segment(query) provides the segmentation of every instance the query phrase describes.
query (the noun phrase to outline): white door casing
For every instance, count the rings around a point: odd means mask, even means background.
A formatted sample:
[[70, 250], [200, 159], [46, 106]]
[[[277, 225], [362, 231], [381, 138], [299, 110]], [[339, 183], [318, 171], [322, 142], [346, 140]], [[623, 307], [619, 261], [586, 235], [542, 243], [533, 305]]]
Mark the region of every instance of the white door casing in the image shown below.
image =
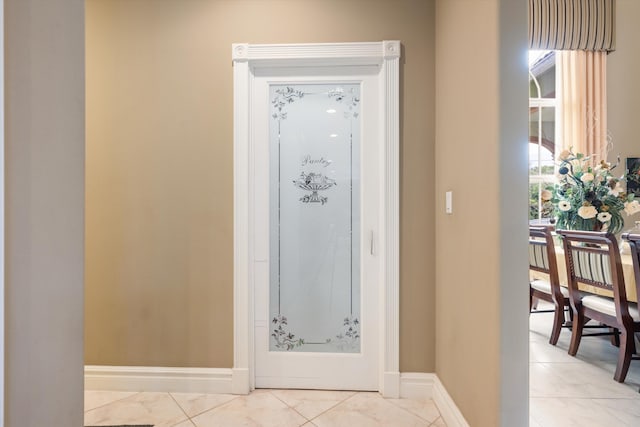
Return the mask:
[[[399, 122], [399, 66], [400, 44], [397, 40], [371, 43], [307, 44], [273, 45], [234, 44], [232, 49], [234, 66], [234, 348], [233, 393], [246, 394], [255, 387], [255, 336], [254, 329], [256, 293], [268, 276], [268, 267], [262, 247], [269, 227], [260, 225], [264, 215], [264, 179], [268, 162], [265, 158], [264, 147], [264, 91], [268, 81], [284, 81], [297, 74], [297, 81], [315, 81], [327, 79], [362, 82], [369, 85], [377, 85], [379, 99], [364, 125], [377, 124], [380, 137], [377, 152], [378, 165], [373, 184], [378, 188], [378, 214], [373, 224], [364, 225], [363, 231], [370, 226], [375, 232], [376, 248], [375, 255], [379, 277], [376, 295], [367, 301], [376, 301], [377, 316], [368, 316], [377, 322], [377, 336], [368, 341], [363, 337], [363, 349], [370, 354], [377, 347], [376, 357], [367, 359], [376, 363], [378, 380], [369, 381], [363, 388], [379, 390], [384, 396], [399, 397], [399, 360], [398, 224]], [[284, 386], [327, 388], [337, 387], [330, 381], [320, 381], [316, 378], [310, 382], [292, 383], [269, 383]], [[355, 384], [347, 381], [344, 386], [351, 387]], [[373, 349], [365, 345], [377, 342]], [[297, 358], [311, 356], [298, 353]]]

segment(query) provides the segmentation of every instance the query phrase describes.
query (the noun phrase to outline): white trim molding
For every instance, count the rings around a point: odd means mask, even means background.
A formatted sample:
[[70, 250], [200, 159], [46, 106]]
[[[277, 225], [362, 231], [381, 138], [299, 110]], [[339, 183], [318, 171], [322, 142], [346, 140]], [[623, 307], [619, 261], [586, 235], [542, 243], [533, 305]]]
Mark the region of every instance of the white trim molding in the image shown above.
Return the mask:
[[379, 185], [381, 190], [380, 258], [383, 271], [380, 298], [380, 343], [379, 391], [386, 397], [400, 397], [399, 348], [399, 60], [401, 52], [400, 41], [393, 41], [354, 43], [293, 44], [232, 44], [232, 55], [234, 70], [234, 369], [244, 375], [234, 376], [233, 393], [244, 394], [253, 389], [255, 384], [253, 315], [254, 297], [254, 247], [252, 194], [254, 178], [253, 173], [254, 151], [251, 92], [256, 70], [272, 67], [337, 66], [375, 66], [380, 68], [381, 100], [381, 134], [384, 138], [381, 155], [382, 174]]
[[444, 422], [450, 427], [469, 427], [468, 423], [440, 380], [436, 374], [432, 373], [402, 373], [400, 376], [400, 397], [412, 399], [432, 399], [437, 407]]
[[447, 426], [452, 427], [469, 427], [468, 423], [440, 380], [436, 375], [435, 379], [433, 393], [433, 399], [441, 415]]
[[231, 369], [219, 368], [191, 368], [169, 367], [119, 366], [106, 366], [86, 365], [85, 370], [85, 390], [92, 390], [162, 392], [204, 393], [217, 394], [232, 394], [233, 374]]
[[433, 399], [433, 391], [435, 382], [437, 378], [436, 374], [430, 373], [400, 373], [400, 398], [415, 399]]
[[4, 156], [5, 150], [4, 133], [5, 125], [5, 102], [4, 89], [5, 85], [4, 72], [5, 67], [4, 60], [5, 56], [4, 29], [4, 0], [0, 0], [0, 127], [3, 131], [0, 134], [0, 364], [1, 368], [0, 373], [0, 427], [4, 426], [4, 393], [6, 389], [5, 384], [5, 303], [5, 242], [5, 208], [4, 204], [5, 196], [4, 190], [5, 162]]
[[381, 235], [382, 239], [382, 263], [384, 271], [381, 303], [383, 308], [381, 319], [383, 354], [382, 361], [384, 374], [382, 383], [379, 390], [384, 397], [398, 398], [400, 394], [399, 347], [399, 156], [399, 97], [397, 92], [399, 87], [399, 71], [400, 43], [396, 41], [382, 41], [384, 60], [383, 66], [384, 80], [383, 99], [384, 117], [383, 172], [384, 189], [382, 193], [380, 210], [383, 214]]

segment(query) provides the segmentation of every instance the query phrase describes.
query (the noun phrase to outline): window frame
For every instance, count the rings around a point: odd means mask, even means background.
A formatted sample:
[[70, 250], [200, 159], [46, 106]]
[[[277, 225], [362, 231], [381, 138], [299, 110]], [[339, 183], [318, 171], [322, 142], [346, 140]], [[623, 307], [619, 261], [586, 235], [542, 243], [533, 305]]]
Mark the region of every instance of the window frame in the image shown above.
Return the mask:
[[[537, 78], [531, 71], [531, 65], [529, 71], [530, 81], [530, 85], [533, 80], [538, 97], [531, 97], [531, 88], [529, 88], [529, 112], [530, 116], [529, 123], [531, 123], [531, 115], [535, 108], [538, 112], [538, 124], [537, 141], [529, 133], [528, 140], [528, 144], [537, 144], [538, 153], [537, 160], [537, 174], [530, 174], [531, 168], [529, 166], [529, 187], [528, 191], [531, 191], [531, 184], [538, 184], [538, 195], [537, 218], [529, 218], [530, 221], [535, 220], [540, 221], [546, 219], [542, 217], [543, 213], [542, 189], [542, 184], [547, 183], [556, 183], [557, 179], [555, 172], [552, 174], [542, 174], [542, 149], [545, 148], [551, 152], [555, 160], [555, 142], [557, 139], [557, 126], [554, 127], [553, 147], [545, 146], [542, 129], [543, 125], [542, 114], [544, 108], [553, 108], [555, 118], [554, 122], [557, 123], [557, 99], [554, 92], [553, 98], [547, 97], [542, 97], [540, 85]], [[555, 58], [554, 60], [554, 69], [555, 67]], [[530, 211], [532, 206], [530, 203]]]

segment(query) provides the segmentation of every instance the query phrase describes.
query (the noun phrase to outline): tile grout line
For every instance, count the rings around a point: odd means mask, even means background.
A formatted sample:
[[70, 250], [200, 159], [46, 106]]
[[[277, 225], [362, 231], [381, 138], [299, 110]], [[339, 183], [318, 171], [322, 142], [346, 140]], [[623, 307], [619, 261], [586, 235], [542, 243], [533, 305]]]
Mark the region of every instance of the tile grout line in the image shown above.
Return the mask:
[[287, 408], [292, 410], [306, 420], [304, 424], [303, 425], [307, 424], [307, 423], [312, 421], [297, 410], [293, 407], [290, 406], [290, 405], [280, 398], [275, 394], [273, 392], [274, 389], [268, 389], [268, 393], [286, 406]]
[[[192, 425], [194, 424], [191, 419], [191, 418], [177, 401], [171, 392], [169, 392], [167, 393], [174, 402], [182, 412], [187, 418], [187, 419]], [[174, 425], [174, 427], [179, 424], [185, 421], [183, 420]]]
[[269, 389], [269, 391], [275, 398], [279, 400], [289, 408], [293, 410], [307, 420], [307, 422], [311, 422], [314, 426], [313, 420], [316, 419], [325, 413], [329, 411], [342, 403], [358, 394], [360, 392], [355, 392], [350, 396], [336, 403], [319, 414], [315, 416], [310, 419], [305, 416], [299, 412], [299, 411], [292, 407], [273, 393], [273, 389]]
[[[430, 421], [417, 414], [414, 413], [388, 400], [383, 397], [384, 400], [387, 401], [395, 407], [403, 411], [408, 414], [426, 422], [430, 424], [427, 425], [430, 426], [436, 421]], [[436, 419], [441, 417], [440, 411], [438, 409], [438, 416]], [[433, 399], [428, 399], [431, 400]]]
[[[440, 411], [438, 409], [438, 416], [435, 421], [430, 421], [399, 406], [390, 401], [382, 396], [379, 392], [375, 392], [382, 400], [387, 402], [396, 408], [411, 416], [428, 423], [427, 427], [430, 426], [441, 417]], [[373, 393], [371, 392], [354, 392], [354, 394], [333, 405], [314, 417], [310, 419], [309, 418], [302, 416], [314, 425], [313, 421], [321, 416], [358, 395], [358, 394]], [[299, 413], [295, 408], [290, 407], [286, 402], [282, 402], [286, 405], [295, 411]]]
[[354, 392], [352, 395], [336, 403], [319, 414], [314, 417], [310, 420], [309, 421], [313, 423], [314, 425], [316, 424], [312, 421], [318, 418], [322, 415], [330, 411], [343, 403], [357, 395], [360, 392]]
[[188, 418], [185, 420], [181, 421], [176, 424], [174, 424], [171, 426], [169, 427], [175, 427], [179, 425], [184, 423], [184, 422], [188, 421], [192, 427], [196, 427], [195, 423], [189, 418]]
[[[178, 405], [188, 417], [190, 421], [194, 424], [193, 419], [205, 413], [222, 407], [230, 403], [243, 396], [244, 395], [233, 395], [233, 398], [228, 401], [209, 408], [200, 412], [197, 413], [191, 417], [190, 418], [178, 403]], [[215, 393], [201, 393], [205, 395], [210, 394], [217, 394]], [[175, 402], [175, 398], [172, 397]]]
[[350, 396], [337, 403], [319, 414], [314, 417], [310, 420], [309, 421], [313, 423], [315, 426], [315, 422], [314, 424], [313, 421], [321, 416], [326, 413], [340, 405], [353, 398], [359, 394], [364, 392], [360, 392], [356, 391]]
[[[116, 403], [121, 401], [135, 396], [142, 393], [143, 392], [133, 392], [133, 394], [129, 396], [124, 397], [104, 404], [88, 410], [85, 410], [84, 413], [85, 414], [92, 411], [102, 408], [111, 404]], [[85, 390], [85, 392], [88, 391], [100, 391], [98, 390]]]

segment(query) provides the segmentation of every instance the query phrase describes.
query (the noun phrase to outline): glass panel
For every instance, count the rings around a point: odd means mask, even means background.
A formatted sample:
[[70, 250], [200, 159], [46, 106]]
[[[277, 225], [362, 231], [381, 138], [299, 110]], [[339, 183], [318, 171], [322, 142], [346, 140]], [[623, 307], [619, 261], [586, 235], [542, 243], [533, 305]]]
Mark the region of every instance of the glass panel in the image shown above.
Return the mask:
[[[554, 175], [555, 124], [555, 107], [530, 107], [529, 130], [529, 175]], [[540, 114], [542, 117], [542, 123], [540, 120]]]
[[553, 192], [554, 184], [551, 182], [529, 182], [529, 189], [530, 202], [529, 209], [529, 220], [546, 219], [550, 219], [554, 217], [554, 206], [551, 200]]
[[331, 352], [360, 352], [360, 131], [359, 126], [360, 84], [272, 84], [269, 91], [271, 104], [270, 117], [270, 309], [271, 326], [270, 351]]
[[549, 223], [555, 221], [552, 197], [555, 179], [555, 163], [554, 159], [555, 145], [555, 88], [556, 80], [555, 51], [536, 51], [530, 50], [529, 55], [529, 87], [530, 101], [529, 124], [529, 217], [530, 223]]
[[540, 174], [538, 159], [538, 148], [539, 140], [538, 135], [540, 131], [540, 125], [539, 121], [540, 111], [539, 107], [530, 107], [529, 128], [529, 176]]
[[550, 199], [553, 188], [555, 164], [554, 158], [555, 140], [555, 107], [530, 107], [529, 149], [530, 201], [529, 220], [553, 218], [553, 205]]

